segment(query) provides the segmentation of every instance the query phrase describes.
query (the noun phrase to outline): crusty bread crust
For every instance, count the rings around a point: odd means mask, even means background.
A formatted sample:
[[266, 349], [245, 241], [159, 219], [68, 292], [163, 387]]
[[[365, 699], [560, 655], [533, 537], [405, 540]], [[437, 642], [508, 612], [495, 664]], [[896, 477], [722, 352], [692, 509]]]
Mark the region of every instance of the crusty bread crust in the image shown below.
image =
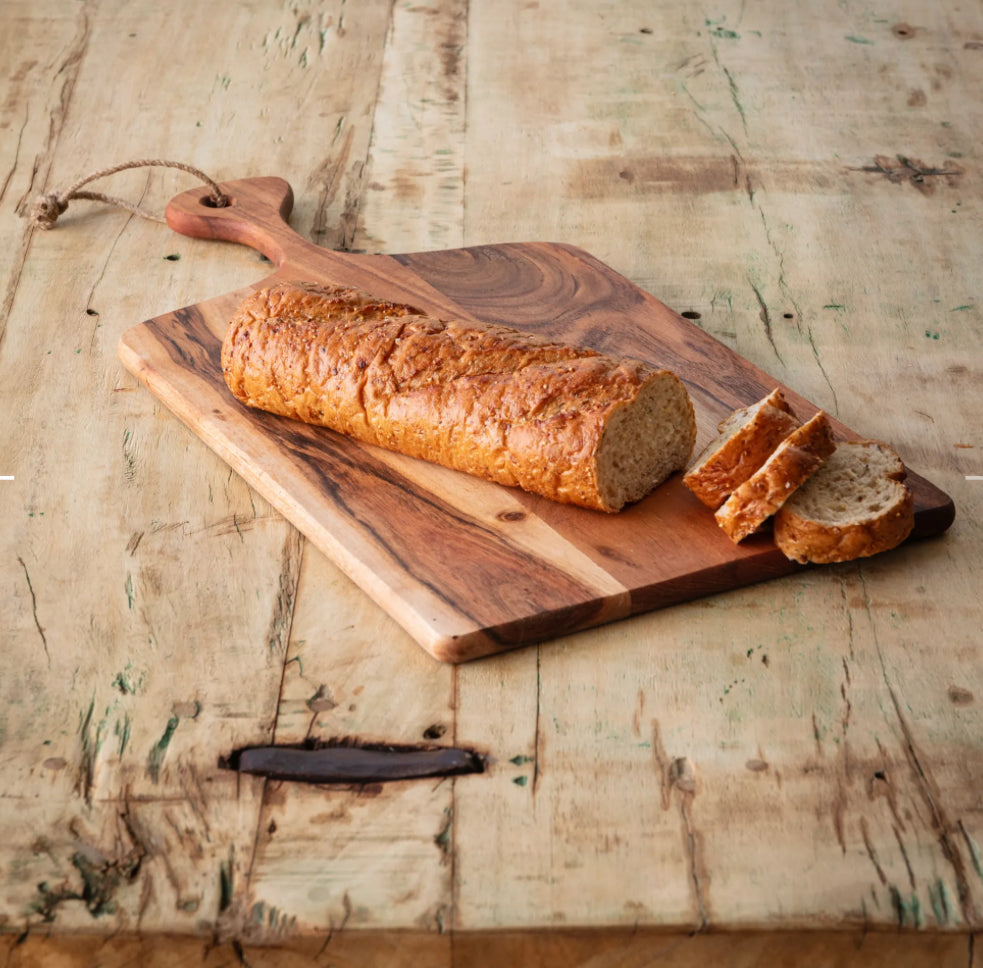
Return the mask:
[[758, 471], [739, 487], [715, 513], [718, 524], [736, 544], [752, 533], [782, 506], [836, 448], [828, 418], [823, 411], [819, 411], [815, 416], [785, 438]]
[[[914, 498], [904, 481], [906, 470], [899, 456], [887, 445], [877, 441], [840, 442], [835, 453], [774, 517], [774, 540], [785, 555], [795, 561], [823, 564], [847, 561], [870, 556], [896, 547], [908, 537], [914, 526]], [[837, 476], [846, 481], [846, 485], [835, 483]]]
[[[611, 512], [655, 487], [689, 460], [696, 433], [694, 410], [685, 387], [674, 374], [632, 359], [617, 359], [501, 326], [438, 320], [408, 306], [381, 301], [355, 289], [300, 283], [281, 284], [250, 294], [231, 320], [222, 346], [222, 367], [230, 391], [246, 405], [332, 429], [357, 439], [564, 502]], [[649, 455], [630, 470], [637, 477], [626, 489], [599, 478], [598, 454], [611, 418], [643, 403], [651, 422], [653, 402], [657, 409]], [[608, 459], [604, 465], [619, 468], [626, 462]]]
[[719, 425], [719, 436], [709, 443], [696, 459], [683, 477], [683, 483], [708, 507], [715, 510], [740, 486], [759, 470], [780, 443], [801, 424], [792, 413], [780, 389], [776, 388], [762, 400], [751, 406], [735, 411]]

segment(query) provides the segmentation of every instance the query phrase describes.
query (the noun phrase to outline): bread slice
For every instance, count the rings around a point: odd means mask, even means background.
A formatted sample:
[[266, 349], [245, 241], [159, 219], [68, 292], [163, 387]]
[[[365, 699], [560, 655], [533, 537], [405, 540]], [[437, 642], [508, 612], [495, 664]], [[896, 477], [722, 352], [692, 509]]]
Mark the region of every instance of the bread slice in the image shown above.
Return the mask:
[[756, 473], [733, 492], [715, 514], [718, 524], [736, 544], [756, 530], [764, 521], [777, 512], [790, 497], [820, 466], [835, 449], [831, 426], [825, 413], [821, 411], [784, 439]]
[[906, 539], [914, 527], [914, 500], [905, 483], [906, 471], [901, 458], [887, 445], [877, 441], [841, 442], [836, 450], [816, 472], [780, 509], [774, 520], [774, 537], [777, 545], [789, 558], [800, 562], [829, 563], [847, 561], [892, 549]]
[[776, 388], [763, 399], [748, 407], [737, 410], [719, 424], [719, 436], [710, 442], [691, 465], [682, 479], [684, 484], [709, 508], [716, 510], [732, 492], [752, 476], [765, 462], [781, 441], [801, 425], [790, 409], [780, 389]]
[[232, 318], [222, 345], [222, 370], [231, 393], [246, 405], [330, 429], [356, 439], [563, 502], [613, 513], [642, 497], [689, 461], [697, 433], [693, 407], [685, 386], [675, 374], [634, 359], [609, 357], [590, 348], [567, 345], [500, 325], [438, 319], [409, 306], [382, 301], [357, 289], [285, 282], [250, 294]]

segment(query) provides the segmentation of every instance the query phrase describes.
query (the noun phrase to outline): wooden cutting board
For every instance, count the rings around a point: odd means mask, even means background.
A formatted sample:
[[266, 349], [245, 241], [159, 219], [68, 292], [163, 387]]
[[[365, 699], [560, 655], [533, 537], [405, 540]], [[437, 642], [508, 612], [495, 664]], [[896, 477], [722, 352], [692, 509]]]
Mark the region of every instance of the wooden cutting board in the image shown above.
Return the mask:
[[[677, 475], [640, 503], [614, 516], [566, 506], [350, 440], [329, 431], [247, 409], [228, 393], [220, 369], [220, 345], [228, 320], [248, 291], [244, 289], [148, 320], [124, 332], [118, 349], [123, 362], [150, 390], [440, 661], [460, 662], [795, 571], [764, 532], [735, 547], [718, 528], [711, 513], [683, 487]], [[305, 280], [357, 286], [381, 298], [407, 302], [437, 316], [497, 322], [647, 361], [674, 371], [686, 382], [696, 409], [702, 447], [724, 415], [763, 396], [779, 383], [587, 253], [567, 244], [521, 243], [389, 256], [338, 253], [319, 248], [289, 229], [291, 186], [275, 177], [225, 183], [232, 205], [215, 209], [203, 188], [176, 196], [166, 209], [169, 226], [187, 236], [242, 242], [269, 257], [277, 270], [254, 288], [276, 281]], [[952, 499], [919, 475], [910, 474], [916, 505], [916, 538], [939, 534], [954, 520]], [[785, 386], [786, 396], [802, 420], [818, 409]], [[840, 438], [859, 436], [836, 423]]]

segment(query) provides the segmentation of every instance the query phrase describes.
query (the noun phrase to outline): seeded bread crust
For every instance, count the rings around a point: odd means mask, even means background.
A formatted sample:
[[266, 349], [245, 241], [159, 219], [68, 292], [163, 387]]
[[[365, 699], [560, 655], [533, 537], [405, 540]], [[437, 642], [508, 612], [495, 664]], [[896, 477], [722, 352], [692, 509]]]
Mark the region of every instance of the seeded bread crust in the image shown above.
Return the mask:
[[792, 412], [780, 389], [776, 388], [765, 398], [751, 406], [737, 410], [719, 424], [719, 436], [701, 452], [683, 478], [683, 483], [708, 507], [716, 509], [763, 465], [779, 444], [801, 424]]
[[914, 527], [914, 499], [904, 481], [906, 470], [900, 457], [887, 445], [877, 441], [840, 442], [835, 453], [777, 513], [774, 522], [774, 539], [779, 548], [792, 560], [822, 564], [847, 561], [870, 556], [896, 547], [908, 537]]
[[300, 283], [278, 285], [250, 294], [231, 320], [222, 347], [222, 368], [230, 391], [246, 405], [328, 428], [357, 439], [567, 503], [610, 512], [642, 497], [688, 462], [697, 433], [693, 408], [685, 387], [675, 375], [636, 360], [614, 358], [501, 326], [439, 320], [408, 306], [378, 300], [356, 289]]
[[722, 506], [715, 512], [716, 521], [733, 542], [738, 543], [753, 532], [768, 518], [777, 512], [792, 495], [820, 466], [836, 448], [828, 418], [822, 410], [784, 439], [758, 471], [732, 493]]

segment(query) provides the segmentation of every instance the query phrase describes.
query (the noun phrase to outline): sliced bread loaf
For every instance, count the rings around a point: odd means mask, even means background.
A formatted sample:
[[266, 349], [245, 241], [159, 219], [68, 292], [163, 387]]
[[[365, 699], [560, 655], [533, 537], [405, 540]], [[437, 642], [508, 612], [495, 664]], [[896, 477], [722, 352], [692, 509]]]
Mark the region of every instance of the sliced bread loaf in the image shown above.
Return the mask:
[[792, 413], [780, 389], [776, 388], [765, 398], [748, 407], [737, 410], [719, 424], [719, 434], [699, 455], [684, 475], [683, 482], [705, 505], [715, 510], [762, 466], [780, 443], [801, 424]]
[[736, 544], [752, 533], [768, 518], [777, 512], [792, 495], [820, 466], [836, 447], [828, 417], [820, 410], [814, 417], [788, 435], [774, 450], [759, 470], [733, 492], [715, 514], [718, 524]]
[[914, 524], [914, 504], [911, 492], [903, 482], [907, 472], [899, 456], [888, 446], [877, 441], [841, 442], [836, 450], [805, 484], [778, 511], [774, 523], [774, 537], [777, 545], [789, 558], [801, 562], [828, 563], [846, 561], [868, 556], [897, 547], [910, 533]]
[[248, 406], [320, 426], [368, 443], [570, 504], [612, 513], [641, 498], [688, 462], [696, 439], [695, 417], [688, 391], [676, 375], [635, 359], [605, 356], [588, 347], [569, 345], [496, 324], [437, 319], [409, 306], [382, 301], [360, 290], [302, 282], [278, 284], [248, 295], [230, 322], [222, 347], [222, 370], [232, 395]]

